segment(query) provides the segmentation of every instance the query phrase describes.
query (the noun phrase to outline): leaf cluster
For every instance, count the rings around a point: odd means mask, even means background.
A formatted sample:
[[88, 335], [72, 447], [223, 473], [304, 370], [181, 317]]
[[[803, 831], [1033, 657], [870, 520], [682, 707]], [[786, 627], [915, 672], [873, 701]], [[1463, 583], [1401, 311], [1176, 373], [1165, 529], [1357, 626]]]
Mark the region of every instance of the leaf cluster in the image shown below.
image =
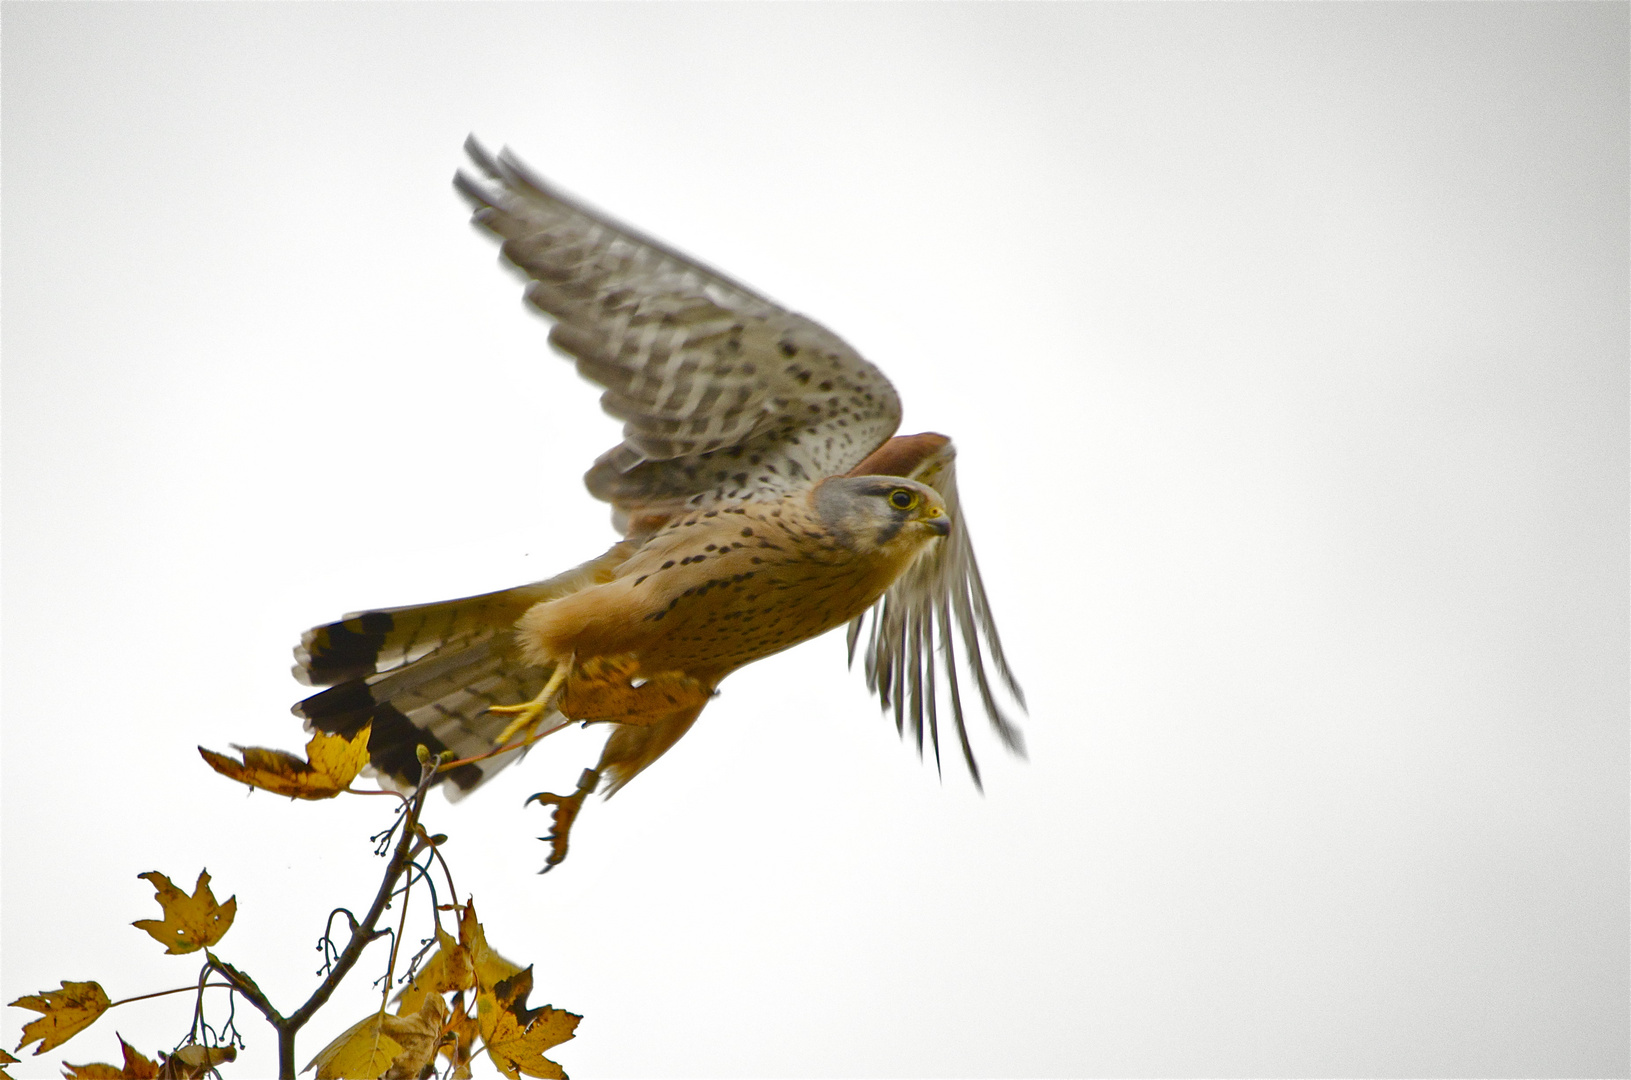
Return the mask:
[[322, 1080], [359, 1076], [397, 1078], [416, 1077], [438, 1052], [446, 1058], [454, 1078], [471, 1076], [469, 1063], [479, 1041], [495, 1065], [511, 1080], [523, 1075], [564, 1080], [565, 1073], [543, 1053], [572, 1037], [581, 1016], [547, 1006], [529, 1008], [526, 1001], [532, 986], [532, 969], [507, 960], [489, 946], [472, 900], [459, 907], [458, 938], [437, 927], [436, 950], [395, 998], [395, 1014], [380, 1012], [366, 1017], [335, 1039], [307, 1065]]
[[[278, 1034], [280, 1076], [293, 1078], [295, 1034], [325, 1003], [374, 940], [390, 938], [379, 1008], [350, 1026], [305, 1066], [321, 1080], [471, 1076], [471, 1060], [480, 1048], [509, 1080], [522, 1076], [565, 1079], [566, 1073], [544, 1053], [574, 1036], [580, 1016], [549, 1006], [528, 1006], [534, 974], [491, 949], [471, 898], [459, 900], [441, 850], [446, 836], [428, 834], [420, 822], [426, 792], [441, 763], [422, 753], [423, 776], [413, 793], [391, 793], [401, 800], [394, 823], [381, 835], [379, 852], [389, 860], [374, 902], [360, 919], [342, 907], [349, 931], [343, 943], [324, 933], [320, 944], [329, 960], [323, 981], [303, 1005], [285, 1016], [249, 975], [210, 951], [228, 934], [237, 912], [237, 897], [217, 902], [205, 869], [189, 895], [158, 870], [138, 875], [153, 886], [161, 916], [132, 922], [175, 955], [204, 951], [205, 961], [195, 984], [114, 1001], [96, 981], [62, 981], [60, 988], [18, 998], [10, 1004], [42, 1014], [25, 1026], [17, 1051], [37, 1041], [36, 1055], [55, 1049], [95, 1023], [107, 1010], [134, 1001], [171, 994], [194, 993], [193, 1024], [178, 1046], [151, 1059], [119, 1038], [122, 1063], [63, 1064], [69, 1079], [217, 1077], [244, 1043], [233, 1021], [235, 1006], [219, 1030], [205, 1020], [206, 990], [226, 990], [233, 1001], [242, 998], [262, 1014]], [[352, 792], [349, 785], [367, 764], [368, 728], [349, 739], [317, 733], [308, 744], [306, 758], [264, 748], [240, 748], [240, 761], [199, 747], [206, 762], [216, 771], [252, 787], [299, 799], [325, 799]], [[419, 959], [399, 981], [396, 972], [412, 894], [418, 887], [428, 894], [432, 925]], [[384, 930], [378, 925], [393, 902], [401, 905], [398, 926]], [[445, 893], [440, 895], [432, 871], [439, 866]], [[451, 930], [442, 925], [443, 912], [457, 915]], [[404, 982], [391, 1010], [390, 990]], [[18, 1060], [0, 1050], [0, 1066]]]

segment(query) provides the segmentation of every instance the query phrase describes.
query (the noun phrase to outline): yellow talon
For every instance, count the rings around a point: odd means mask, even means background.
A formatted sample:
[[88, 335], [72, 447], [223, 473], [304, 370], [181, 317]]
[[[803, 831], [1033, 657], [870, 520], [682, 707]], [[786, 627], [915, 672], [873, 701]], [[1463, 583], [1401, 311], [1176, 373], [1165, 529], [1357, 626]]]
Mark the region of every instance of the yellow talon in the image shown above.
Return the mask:
[[559, 663], [539, 694], [529, 702], [520, 705], [492, 706], [486, 711], [490, 713], [515, 717], [498, 737], [497, 745], [504, 746], [517, 734], [534, 726], [540, 717], [546, 714], [552, 707], [566, 679], [570, 663]]

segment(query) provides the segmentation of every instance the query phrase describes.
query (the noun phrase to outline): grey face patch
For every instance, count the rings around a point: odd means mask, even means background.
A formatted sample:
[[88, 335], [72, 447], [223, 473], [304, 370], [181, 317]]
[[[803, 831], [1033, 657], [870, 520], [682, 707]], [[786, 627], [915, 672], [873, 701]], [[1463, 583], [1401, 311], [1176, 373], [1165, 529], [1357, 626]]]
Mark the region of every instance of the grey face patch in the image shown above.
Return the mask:
[[[861, 477], [831, 477], [818, 485], [811, 494], [814, 508], [829, 531], [851, 550], [885, 545], [897, 537], [905, 524], [912, 519], [924, 501], [938, 500], [933, 490], [916, 482], [896, 477], [865, 476]], [[902, 510], [891, 505], [890, 494], [903, 489], [920, 494], [918, 505]]]

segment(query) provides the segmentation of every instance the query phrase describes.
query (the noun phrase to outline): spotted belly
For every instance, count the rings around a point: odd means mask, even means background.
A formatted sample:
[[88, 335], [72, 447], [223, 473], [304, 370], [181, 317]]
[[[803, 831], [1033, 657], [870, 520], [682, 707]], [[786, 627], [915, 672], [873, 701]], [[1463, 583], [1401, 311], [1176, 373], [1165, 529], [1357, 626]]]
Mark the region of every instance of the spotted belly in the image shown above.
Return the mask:
[[892, 582], [899, 568], [849, 550], [797, 516], [724, 512], [678, 523], [655, 538], [622, 568], [617, 579], [531, 609], [517, 624], [519, 638], [532, 662], [547, 663], [574, 657], [579, 664], [591, 657], [636, 657], [644, 673], [682, 672], [712, 686], [731, 671], [844, 624], [870, 606]]

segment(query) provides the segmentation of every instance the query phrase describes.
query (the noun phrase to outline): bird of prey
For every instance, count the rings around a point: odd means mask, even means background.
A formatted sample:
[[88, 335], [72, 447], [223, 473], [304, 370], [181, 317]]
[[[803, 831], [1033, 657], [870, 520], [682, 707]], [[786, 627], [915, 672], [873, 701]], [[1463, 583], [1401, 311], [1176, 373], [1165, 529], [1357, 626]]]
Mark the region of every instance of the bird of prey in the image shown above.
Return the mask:
[[472, 138], [466, 145], [474, 170], [457, 172], [454, 185], [474, 207], [473, 223], [501, 239], [502, 256], [527, 279], [526, 301], [555, 321], [548, 340], [604, 391], [601, 405], [624, 424], [622, 442], [600, 457], [584, 477], [590, 493], [610, 504], [622, 538], [605, 553], [548, 580], [464, 599], [357, 613], [307, 632], [296, 650], [296, 678], [324, 689], [293, 707], [309, 729], [350, 736], [369, 724], [371, 768], [385, 781], [413, 785], [422, 775], [416, 747], [454, 758], [442, 774], [455, 798], [472, 790], [547, 733], [579, 720], [612, 726], [602, 755], [571, 795], [534, 795], [555, 808], [550, 867], [565, 856], [568, 831], [585, 797], [604, 781], [608, 796], [657, 759], [685, 733], [731, 671], [847, 623], [851, 663], [870, 612], [863, 662], [868, 684], [922, 751], [925, 727], [939, 765], [940, 680], [949, 692], [949, 716], [976, 786], [980, 778], [966, 730], [953, 638], [995, 733], [1012, 752], [1024, 753], [1019, 732], [1001, 711], [987, 662], [1022, 708], [1023, 695], [1004, 657], [957, 497], [952, 441], [936, 433], [896, 437], [901, 402], [886, 377], [836, 335], [726, 276], [566, 196], [535, 176], [507, 150], [492, 156]]

